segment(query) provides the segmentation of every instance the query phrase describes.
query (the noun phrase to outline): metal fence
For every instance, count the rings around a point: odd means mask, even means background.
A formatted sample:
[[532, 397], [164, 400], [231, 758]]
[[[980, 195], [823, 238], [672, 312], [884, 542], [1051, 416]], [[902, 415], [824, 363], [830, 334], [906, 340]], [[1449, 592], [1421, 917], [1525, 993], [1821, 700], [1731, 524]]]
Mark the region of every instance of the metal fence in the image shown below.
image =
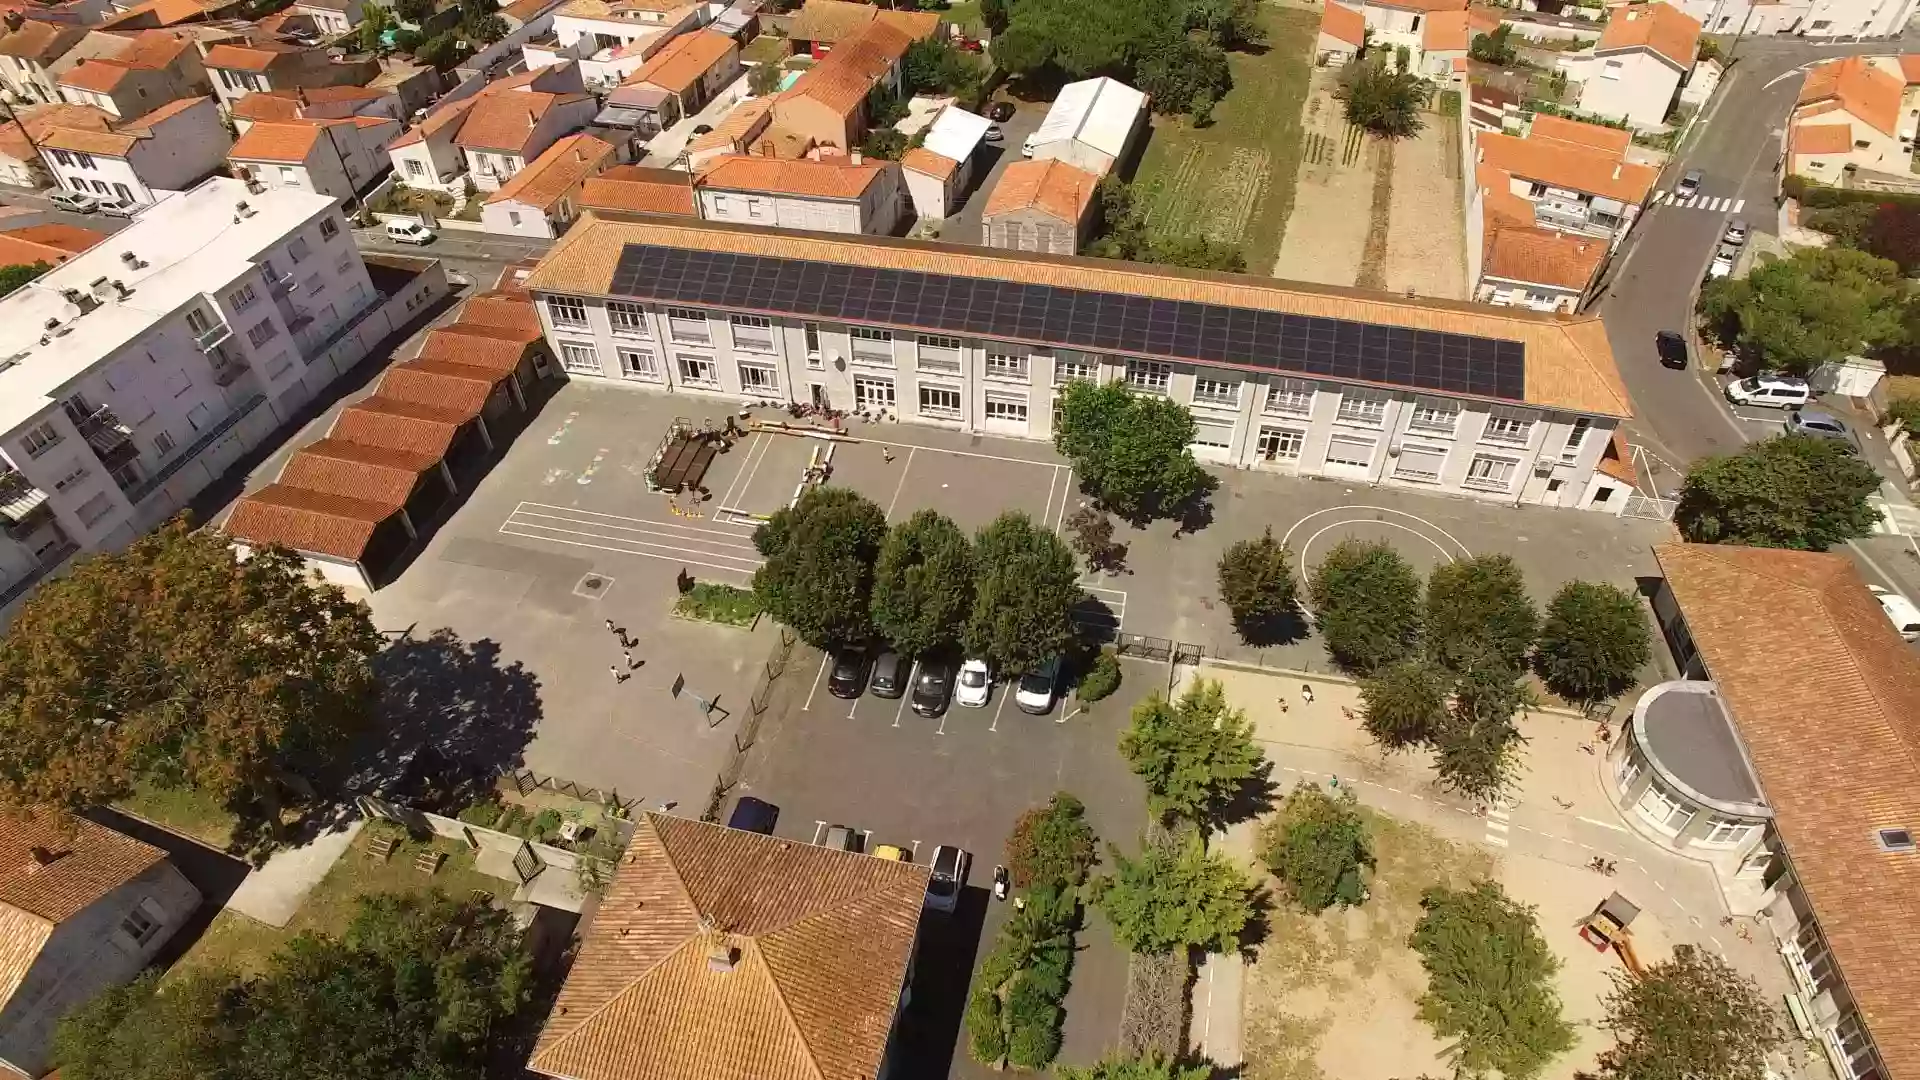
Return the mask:
[[567, 780], [544, 776], [527, 769], [501, 769], [499, 785], [521, 796], [525, 796], [539, 790], [545, 790], [610, 807], [617, 807], [629, 814], [642, 808], [642, 798], [624, 799], [613, 789], [601, 789]]
[[778, 627], [778, 637], [775, 645], [763, 665], [748, 703], [747, 713], [733, 737], [733, 751], [726, 764], [716, 776], [702, 820], [710, 822], [718, 822], [721, 809], [727, 797], [739, 782], [744, 771], [748, 752], [757, 740], [762, 719], [771, 706], [774, 684], [786, 673], [797, 638], [787, 627]]

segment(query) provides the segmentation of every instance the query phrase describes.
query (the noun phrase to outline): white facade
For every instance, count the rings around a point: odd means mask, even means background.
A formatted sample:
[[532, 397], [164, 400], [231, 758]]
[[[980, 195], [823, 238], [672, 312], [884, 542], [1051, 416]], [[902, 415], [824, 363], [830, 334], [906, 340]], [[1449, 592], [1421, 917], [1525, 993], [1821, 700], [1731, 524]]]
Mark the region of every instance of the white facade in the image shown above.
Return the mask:
[[377, 296], [336, 200], [293, 190], [250, 191], [241, 181], [216, 177], [146, 213], [108, 241], [72, 259], [0, 301], [0, 479], [15, 495], [0, 511], [10, 521], [0, 538], [0, 610], [10, 606], [44, 575], [78, 552], [119, 548], [166, 518], [340, 374], [333, 353]]
[[1678, 8], [1702, 23], [1704, 33], [1745, 33], [1751, 35], [1793, 34], [1810, 38], [1897, 37], [1913, 18], [1920, 0], [1786, 0], [1782, 3], [1748, 0], [1669, 0]]
[[699, 185], [696, 190], [700, 217], [707, 220], [816, 231], [877, 235], [889, 234], [899, 217], [901, 196], [901, 170], [892, 166], [879, 172], [858, 199], [843, 199], [770, 191], [738, 190]]
[[1570, 78], [1583, 80], [1578, 107], [1581, 111], [1616, 120], [1622, 120], [1637, 128], [1661, 127], [1684, 74], [1670, 62], [1646, 49], [1638, 48], [1597, 53], [1583, 58], [1581, 63], [1561, 62]]
[[118, 198], [136, 205], [150, 205], [168, 193], [182, 190], [219, 169], [233, 143], [212, 100], [203, 98], [198, 104], [172, 116], [154, 127], [152, 136], [134, 138], [122, 155], [47, 147], [42, 152], [42, 159], [60, 187], [103, 197]]
[[1001, 341], [958, 338], [583, 297], [536, 294], [551, 349], [571, 376], [604, 379], [640, 388], [737, 400], [804, 401], [888, 413], [904, 421], [960, 431], [1049, 440], [1059, 388], [1076, 379], [1124, 380], [1138, 392], [1163, 394], [1192, 408], [1197, 425], [1195, 457], [1214, 463], [1505, 501], [1619, 512], [1627, 498], [1621, 485], [1597, 482], [1595, 471], [1617, 421], [1544, 409], [1182, 363], [1137, 360]]
[[244, 166], [253, 178], [270, 189], [285, 187], [314, 192], [346, 201], [365, 189], [392, 166], [384, 144], [400, 134], [397, 122], [367, 118], [365, 123], [328, 125], [323, 128], [303, 162], [243, 158], [237, 153], [230, 159], [235, 166]]
[[360, 0], [345, 0], [337, 5], [296, 3], [292, 6], [294, 10], [309, 17], [323, 35], [344, 34], [359, 23], [363, 15], [363, 6]]

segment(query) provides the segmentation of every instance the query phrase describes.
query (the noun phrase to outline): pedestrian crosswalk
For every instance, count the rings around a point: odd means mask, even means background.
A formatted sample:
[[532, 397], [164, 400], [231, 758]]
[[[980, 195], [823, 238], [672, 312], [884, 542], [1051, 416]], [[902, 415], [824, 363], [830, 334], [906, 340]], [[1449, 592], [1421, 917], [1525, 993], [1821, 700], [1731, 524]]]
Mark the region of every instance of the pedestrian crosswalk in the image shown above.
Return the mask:
[[1509, 804], [1495, 802], [1488, 807], [1486, 813], [1486, 829], [1485, 840], [1490, 845], [1498, 847], [1509, 847]]
[[1743, 209], [1746, 200], [1729, 197], [1720, 197], [1701, 195], [1695, 195], [1684, 199], [1676, 198], [1671, 190], [1664, 190], [1656, 193], [1652, 201], [1653, 205], [1669, 204], [1681, 208], [1703, 209], [1712, 212], [1738, 213]]

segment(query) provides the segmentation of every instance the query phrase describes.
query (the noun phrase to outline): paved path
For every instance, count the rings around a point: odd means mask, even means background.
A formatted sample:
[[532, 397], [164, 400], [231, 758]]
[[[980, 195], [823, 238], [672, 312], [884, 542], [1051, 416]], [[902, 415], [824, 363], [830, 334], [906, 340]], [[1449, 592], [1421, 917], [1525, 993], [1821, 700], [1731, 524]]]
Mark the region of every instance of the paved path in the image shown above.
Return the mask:
[[327, 832], [303, 845], [277, 852], [243, 881], [228, 900], [227, 908], [276, 927], [284, 927], [340, 857], [348, 851], [364, 824], [364, 820], [355, 820], [344, 828]]

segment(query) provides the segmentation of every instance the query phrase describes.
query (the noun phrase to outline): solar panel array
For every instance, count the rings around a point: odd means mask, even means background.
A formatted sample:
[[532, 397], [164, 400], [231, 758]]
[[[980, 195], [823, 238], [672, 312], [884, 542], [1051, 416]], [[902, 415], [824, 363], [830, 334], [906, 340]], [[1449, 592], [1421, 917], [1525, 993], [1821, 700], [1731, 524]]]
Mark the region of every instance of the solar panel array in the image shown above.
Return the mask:
[[630, 243], [617, 265], [610, 291], [617, 296], [1069, 347], [1093, 351], [1262, 368], [1272, 371], [1522, 401], [1524, 397], [1524, 346], [1519, 342], [1305, 315], [962, 276]]

